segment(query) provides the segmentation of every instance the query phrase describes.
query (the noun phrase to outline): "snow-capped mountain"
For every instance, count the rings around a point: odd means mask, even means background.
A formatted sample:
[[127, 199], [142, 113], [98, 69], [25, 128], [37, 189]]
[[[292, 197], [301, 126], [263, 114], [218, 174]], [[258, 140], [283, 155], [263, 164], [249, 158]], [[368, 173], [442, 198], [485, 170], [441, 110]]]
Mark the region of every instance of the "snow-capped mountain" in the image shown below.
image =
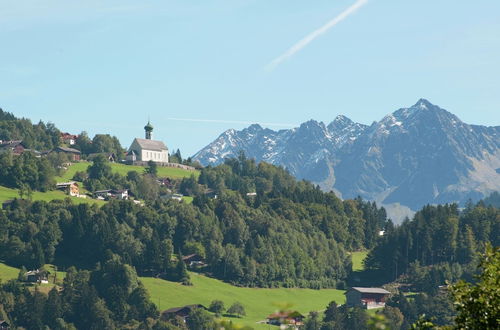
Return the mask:
[[414, 106], [400, 109], [369, 126], [357, 123], [344, 116], [339, 116], [329, 125], [311, 120], [294, 129], [275, 131], [254, 124], [242, 131], [228, 130], [192, 157], [205, 165], [222, 163], [225, 157], [237, 156], [241, 149], [249, 157], [283, 166], [299, 179], [308, 179], [318, 184], [325, 190], [333, 189], [344, 198], [352, 198], [358, 196], [385, 204], [401, 204], [415, 210], [428, 203], [464, 202], [469, 199], [476, 200], [495, 190], [500, 190], [500, 127], [489, 127], [466, 124], [449, 112], [421, 98]]

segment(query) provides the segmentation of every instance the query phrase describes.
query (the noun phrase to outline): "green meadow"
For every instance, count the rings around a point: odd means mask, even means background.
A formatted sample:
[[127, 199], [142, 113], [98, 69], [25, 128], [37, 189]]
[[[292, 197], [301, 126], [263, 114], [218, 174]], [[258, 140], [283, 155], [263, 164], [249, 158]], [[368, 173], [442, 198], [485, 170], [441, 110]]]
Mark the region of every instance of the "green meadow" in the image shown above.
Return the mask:
[[[199, 171], [190, 171], [178, 168], [164, 167], [158, 166], [158, 177], [180, 178], [189, 177], [193, 175], [198, 178], [199, 175]], [[72, 164], [61, 176], [56, 177], [56, 181], [67, 181], [71, 180], [76, 172], [82, 171], [86, 171], [91, 164], [91, 163], [84, 161]], [[126, 176], [129, 171], [135, 171], [139, 173], [144, 173], [145, 167], [140, 166], [128, 165], [116, 163], [110, 163], [113, 172], [121, 175]]]
[[[52, 191], [44, 192], [34, 191], [32, 196], [32, 200], [37, 201], [43, 201], [62, 200], [66, 198], [70, 198], [75, 204], [88, 203], [101, 205], [105, 203], [103, 201], [87, 198], [80, 198], [68, 196], [64, 192], [60, 191]], [[20, 197], [18, 190], [0, 186], [0, 202]]]
[[317, 290], [309, 289], [295, 289], [287, 288], [271, 289], [236, 287], [218, 280], [195, 273], [190, 273], [192, 286], [187, 286], [177, 283], [154, 278], [141, 277], [141, 280], [148, 290], [154, 303], [162, 310], [178, 306], [201, 303], [207, 308], [214, 299], [222, 300], [227, 309], [232, 303], [239, 301], [244, 305], [247, 316], [240, 318], [231, 318], [233, 322], [250, 326], [256, 329], [268, 329], [268, 325], [255, 323], [263, 320], [270, 314], [281, 308], [296, 309], [306, 316], [311, 311], [322, 311], [333, 300], [342, 305], [345, 301], [344, 290], [328, 289]]
[[[224, 302], [226, 309], [233, 303], [238, 301], [244, 305], [247, 315], [241, 318], [230, 318], [234, 323], [251, 326], [256, 329], [268, 329], [268, 325], [256, 323], [259, 321], [264, 320], [266, 316], [280, 309], [295, 309], [306, 315], [311, 311], [323, 311], [332, 300], [342, 305], [345, 301], [344, 290], [324, 289], [320, 290], [288, 288], [270, 289], [237, 287], [209, 277], [195, 273], [190, 273], [192, 286], [185, 286], [179, 283], [148, 277], [140, 277], [140, 279], [150, 293], [151, 299], [158, 307], [162, 311], [173, 307], [199, 303], [209, 307], [211, 301], [218, 299]], [[18, 277], [19, 269], [0, 263], [0, 280], [4, 282]], [[51, 272], [50, 283], [41, 287], [42, 291], [47, 292], [53, 287], [54, 266], [50, 265], [44, 266]], [[57, 271], [58, 284], [64, 278], [65, 272]]]
[[352, 252], [351, 254], [352, 258], [352, 263], [353, 271], [363, 271], [364, 269], [364, 265], [363, 263], [368, 253], [368, 251], [360, 251], [356, 252]]

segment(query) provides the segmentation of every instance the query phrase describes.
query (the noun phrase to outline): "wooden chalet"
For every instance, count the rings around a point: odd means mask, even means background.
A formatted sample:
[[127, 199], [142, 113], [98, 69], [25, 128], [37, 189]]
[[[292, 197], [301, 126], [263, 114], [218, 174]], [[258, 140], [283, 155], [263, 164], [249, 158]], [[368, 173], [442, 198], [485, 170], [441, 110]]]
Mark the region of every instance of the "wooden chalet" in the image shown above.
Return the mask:
[[2, 141], [0, 139], [0, 152], [13, 152], [11, 153], [15, 155], [19, 155], [21, 154], [25, 151], [25, 147], [23, 144], [22, 140], [18, 140]]
[[386, 300], [390, 293], [390, 292], [384, 289], [380, 288], [358, 287], [352, 287], [346, 291], [346, 303], [348, 307], [361, 307], [367, 309], [377, 308], [384, 307]]
[[63, 191], [69, 195], [72, 196], [78, 197], [79, 195], [79, 186], [77, 182], [71, 181], [69, 182], [57, 183], [56, 185], [56, 189], [59, 190]]
[[268, 315], [267, 318], [267, 323], [273, 325], [278, 325], [278, 326], [282, 325], [301, 326], [304, 324], [303, 321], [306, 317], [299, 312], [297, 311], [280, 311], [275, 313]]
[[193, 254], [189, 255], [182, 257], [182, 259], [186, 264], [189, 267], [202, 267], [206, 266], [205, 260], [206, 259], [201, 256], [197, 254]]
[[51, 152], [63, 153], [66, 154], [70, 155], [71, 160], [74, 161], [79, 161], [81, 158], [81, 152], [78, 150], [73, 148], [61, 147], [55, 147]]
[[202, 309], [206, 310], [208, 309], [204, 306], [200, 304], [192, 304], [194, 305], [189, 305], [178, 307], [171, 308], [162, 312], [161, 315], [161, 319], [164, 320], [169, 320], [178, 317], [182, 318], [185, 321], [188, 316], [193, 310], [198, 309]]
[[125, 200], [129, 199], [129, 193], [127, 189], [119, 189], [121, 190], [113, 189], [109, 189], [105, 190], [95, 191], [93, 194], [95, 198], [105, 200], [114, 199]]
[[78, 137], [78, 135], [71, 134], [66, 132], [62, 133], [61, 131], [61, 138], [63, 142], [64, 143], [68, 145], [75, 145]]
[[27, 282], [36, 283], [42, 283], [47, 284], [48, 282], [48, 277], [51, 273], [45, 270], [36, 270], [28, 271], [25, 276], [26, 276], [26, 280]]

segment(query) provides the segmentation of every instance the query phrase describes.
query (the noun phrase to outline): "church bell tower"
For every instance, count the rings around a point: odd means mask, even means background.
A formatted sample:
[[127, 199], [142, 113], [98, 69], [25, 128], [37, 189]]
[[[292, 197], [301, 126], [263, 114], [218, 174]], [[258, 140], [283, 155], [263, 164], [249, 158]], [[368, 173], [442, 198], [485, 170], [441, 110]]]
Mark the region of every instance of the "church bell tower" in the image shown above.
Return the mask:
[[150, 123], [148, 119], [148, 122], [146, 126], [144, 127], [145, 131], [145, 137], [146, 139], [151, 140], [152, 139], [152, 135], [153, 127]]

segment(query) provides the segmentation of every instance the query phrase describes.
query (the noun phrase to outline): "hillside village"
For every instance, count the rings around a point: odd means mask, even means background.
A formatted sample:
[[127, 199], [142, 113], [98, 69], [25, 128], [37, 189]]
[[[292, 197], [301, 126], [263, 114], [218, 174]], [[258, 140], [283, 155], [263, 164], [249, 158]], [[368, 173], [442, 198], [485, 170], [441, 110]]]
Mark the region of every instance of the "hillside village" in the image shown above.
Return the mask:
[[[113, 164], [129, 166], [131, 171], [141, 167], [153, 166], [163, 168], [173, 168], [185, 171], [187, 177], [189, 172], [196, 174], [196, 167], [179, 163], [179, 154], [173, 157], [174, 162], [169, 162], [169, 154], [168, 149], [162, 141], [153, 140], [153, 127], [149, 121], [144, 128], [145, 132], [145, 138], [135, 138], [128, 149], [121, 154], [110, 152], [91, 153], [85, 154], [77, 147], [79, 135], [61, 132], [60, 137], [62, 144], [50, 150], [41, 151], [28, 148], [22, 140], [0, 140], [0, 153], [10, 153], [14, 156], [19, 156], [27, 152], [38, 158], [46, 157], [55, 154], [67, 161], [60, 164], [57, 168], [65, 172], [71, 167], [79, 167], [85, 170], [85, 166], [89, 166], [98, 158], [102, 158]], [[140, 204], [139, 200], [135, 198], [134, 193], [125, 188], [119, 189], [106, 188], [88, 192], [82, 185], [82, 181], [73, 177], [68, 181], [59, 181], [55, 183], [55, 189], [63, 192], [69, 196], [81, 198], [88, 198], [107, 201], [113, 199], [124, 200], [131, 199]], [[156, 181], [159, 186], [165, 188], [160, 198], [168, 198], [179, 201], [183, 200], [183, 195], [176, 192], [174, 178], [167, 176], [156, 176]], [[12, 202], [12, 200], [6, 200], [3, 204]], [[126, 171], [126, 166], [121, 170]], [[169, 171], [159, 171], [167, 173]]]

